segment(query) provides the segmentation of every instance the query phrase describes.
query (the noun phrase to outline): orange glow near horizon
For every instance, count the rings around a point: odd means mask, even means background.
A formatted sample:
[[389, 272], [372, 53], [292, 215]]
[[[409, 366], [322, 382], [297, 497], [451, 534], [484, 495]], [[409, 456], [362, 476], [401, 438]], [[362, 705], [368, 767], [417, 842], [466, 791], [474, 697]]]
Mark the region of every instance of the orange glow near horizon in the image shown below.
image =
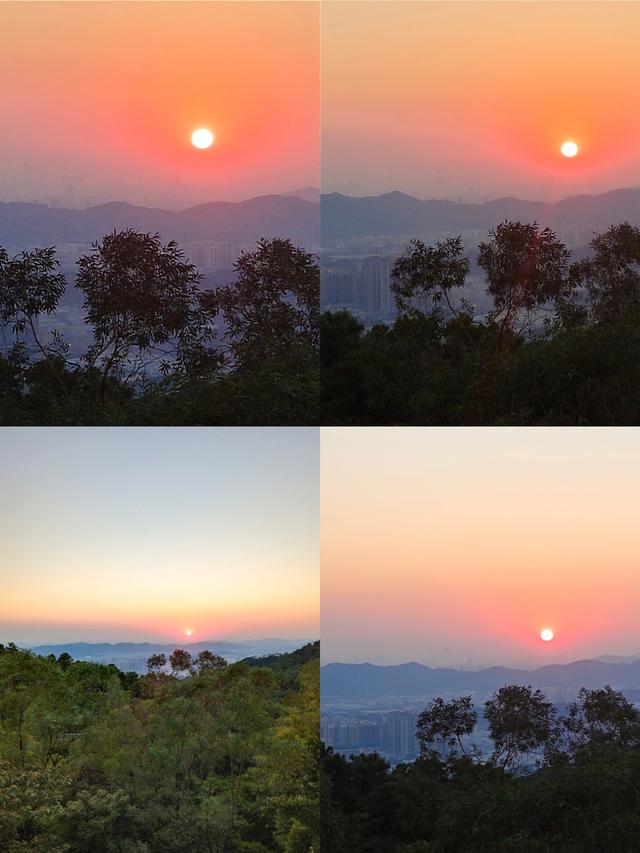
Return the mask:
[[[640, 56], [635, 43], [640, 21], [640, 4], [621, 2], [594, 3], [556, 2], [405, 2], [398, 0], [368, 3], [365, 15], [361, 3], [347, 1], [323, 6], [322, 83], [323, 189], [360, 195], [399, 190], [421, 197], [493, 197], [508, 195], [549, 200], [583, 192], [597, 192], [637, 184], [640, 142], [640, 95], [634, 83], [640, 76]], [[566, 139], [579, 140], [580, 156], [569, 160], [557, 154]]]
[[[636, 654], [640, 648], [636, 614], [640, 603], [636, 506], [637, 483], [640, 478], [640, 453], [635, 430], [565, 430], [510, 429], [492, 430], [402, 429], [404, 428], [325, 430], [322, 436], [322, 644], [324, 660], [366, 660], [393, 663], [415, 659], [431, 665], [543, 664], [608, 654]], [[541, 642], [540, 630], [552, 626], [554, 642]]]

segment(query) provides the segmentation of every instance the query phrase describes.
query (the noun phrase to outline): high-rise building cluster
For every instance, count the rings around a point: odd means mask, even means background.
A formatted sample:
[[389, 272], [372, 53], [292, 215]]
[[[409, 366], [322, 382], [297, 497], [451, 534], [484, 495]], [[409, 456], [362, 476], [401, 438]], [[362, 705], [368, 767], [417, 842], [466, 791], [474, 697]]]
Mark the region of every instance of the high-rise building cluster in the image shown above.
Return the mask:
[[356, 260], [345, 268], [345, 265], [330, 267], [322, 270], [321, 287], [321, 299], [323, 307], [330, 310], [335, 309], [346, 308], [369, 315], [394, 317], [395, 313], [395, 305], [391, 287], [391, 271], [394, 259], [377, 255], [371, 255]]
[[378, 752], [393, 763], [415, 760], [419, 753], [419, 747], [415, 734], [417, 714], [410, 711], [391, 711], [384, 713], [376, 713], [352, 715], [340, 714], [321, 714], [321, 739], [336, 751], [344, 754]]

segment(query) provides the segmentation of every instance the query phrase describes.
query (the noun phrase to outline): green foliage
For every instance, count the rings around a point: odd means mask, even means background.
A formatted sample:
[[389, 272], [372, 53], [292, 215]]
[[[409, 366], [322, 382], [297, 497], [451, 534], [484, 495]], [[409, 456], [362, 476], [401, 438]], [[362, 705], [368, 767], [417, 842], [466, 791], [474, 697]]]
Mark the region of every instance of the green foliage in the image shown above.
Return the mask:
[[243, 659], [242, 663], [246, 666], [255, 667], [267, 667], [277, 674], [282, 684], [288, 689], [298, 689], [301, 669], [308, 663], [319, 660], [320, 648], [320, 642], [316, 642], [308, 644], [290, 653], [267, 655], [259, 657], [251, 657]]
[[187, 662], [183, 655], [173, 656], [180, 678], [158, 673], [158, 665], [144, 678], [120, 672], [117, 667], [53, 657], [41, 658], [10, 645], [0, 647], [0, 850], [51, 853], [230, 853], [241, 851], [257, 853], [305, 853], [318, 848], [319, 810], [317, 787], [318, 722], [318, 661], [299, 665], [309, 652], [298, 655], [299, 689], [283, 689], [283, 679], [267, 666], [225, 665], [212, 653]]

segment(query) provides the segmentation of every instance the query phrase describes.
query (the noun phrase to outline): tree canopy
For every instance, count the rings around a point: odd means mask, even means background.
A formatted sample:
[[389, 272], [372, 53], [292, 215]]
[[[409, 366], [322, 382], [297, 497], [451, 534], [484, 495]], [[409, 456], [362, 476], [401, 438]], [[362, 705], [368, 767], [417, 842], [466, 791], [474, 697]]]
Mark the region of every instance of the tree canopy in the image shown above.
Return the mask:
[[55, 326], [47, 337], [41, 330], [41, 318], [46, 315], [51, 326], [61, 311], [60, 301], [70, 288], [60, 270], [53, 247], [25, 252], [11, 260], [0, 246], [0, 320], [6, 344], [0, 354], [0, 425], [145, 425], [274, 425], [318, 422], [319, 414], [319, 274], [317, 257], [284, 239], [260, 240], [255, 250], [240, 254], [230, 283], [207, 290], [202, 287], [202, 277], [175, 242], [163, 243], [159, 236], [128, 229], [105, 236], [77, 260], [77, 274], [73, 287], [81, 297], [89, 346], [82, 352], [75, 351]]
[[480, 317], [463, 297], [468, 268], [459, 238], [430, 246], [413, 239], [393, 267], [391, 285], [399, 312], [394, 324], [366, 327], [347, 311], [324, 314], [321, 319], [321, 403], [323, 423], [334, 425], [636, 425], [640, 417], [640, 229], [628, 223], [617, 224], [592, 239], [589, 258], [572, 261], [568, 249], [551, 230], [535, 223], [503, 222], [480, 244], [476, 260], [493, 308]]

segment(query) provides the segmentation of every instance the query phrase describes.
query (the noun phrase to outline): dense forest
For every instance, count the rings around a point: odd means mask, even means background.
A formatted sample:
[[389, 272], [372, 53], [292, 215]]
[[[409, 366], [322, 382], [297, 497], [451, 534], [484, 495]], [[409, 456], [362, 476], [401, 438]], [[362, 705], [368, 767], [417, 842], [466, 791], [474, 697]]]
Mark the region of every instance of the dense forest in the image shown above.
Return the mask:
[[549, 228], [518, 222], [503, 222], [479, 246], [477, 265], [482, 269], [493, 308], [485, 317], [476, 317], [473, 307], [461, 297], [470, 266], [459, 237], [430, 246], [413, 239], [391, 269], [391, 286], [398, 314], [393, 326], [377, 325], [367, 330], [346, 310], [321, 316], [321, 375], [323, 423], [349, 425], [631, 425], [640, 423], [640, 229], [626, 223], [614, 226], [592, 239], [589, 258], [572, 262], [569, 250]]
[[539, 691], [511, 684], [497, 691], [483, 706], [494, 750], [485, 756], [473, 747], [472, 735], [479, 716], [469, 696], [451, 700], [436, 699], [419, 715], [416, 732], [421, 754], [415, 762], [391, 767], [376, 753], [346, 758], [324, 747], [321, 761], [322, 853], [536, 853], [631, 853], [637, 849], [640, 826], [640, 711], [610, 686], [599, 690], [582, 689], [563, 715]]
[[[261, 240], [253, 252], [244, 252], [236, 263], [232, 283], [207, 290], [201, 287], [202, 277], [173, 241], [163, 245], [158, 236], [128, 230], [107, 235], [77, 261], [77, 275], [71, 286], [61, 272], [54, 247], [26, 251], [13, 258], [0, 246], [0, 425], [308, 425], [319, 421], [319, 271], [317, 258], [284, 239]], [[62, 297], [70, 286], [80, 299], [89, 344], [83, 353], [75, 353], [55, 323]], [[53, 330], [45, 336], [41, 330], [44, 317]]]
[[319, 708], [318, 642], [293, 653], [274, 657], [269, 667], [260, 658], [230, 665], [212, 652], [202, 652], [195, 660], [178, 648], [167, 660], [160, 654], [149, 659], [149, 674], [124, 673], [112, 665], [72, 660], [68, 655], [40, 657], [11, 645], [0, 647], [0, 850], [10, 853], [227, 853], [238, 851], [249, 853], [308, 853], [319, 848]]

